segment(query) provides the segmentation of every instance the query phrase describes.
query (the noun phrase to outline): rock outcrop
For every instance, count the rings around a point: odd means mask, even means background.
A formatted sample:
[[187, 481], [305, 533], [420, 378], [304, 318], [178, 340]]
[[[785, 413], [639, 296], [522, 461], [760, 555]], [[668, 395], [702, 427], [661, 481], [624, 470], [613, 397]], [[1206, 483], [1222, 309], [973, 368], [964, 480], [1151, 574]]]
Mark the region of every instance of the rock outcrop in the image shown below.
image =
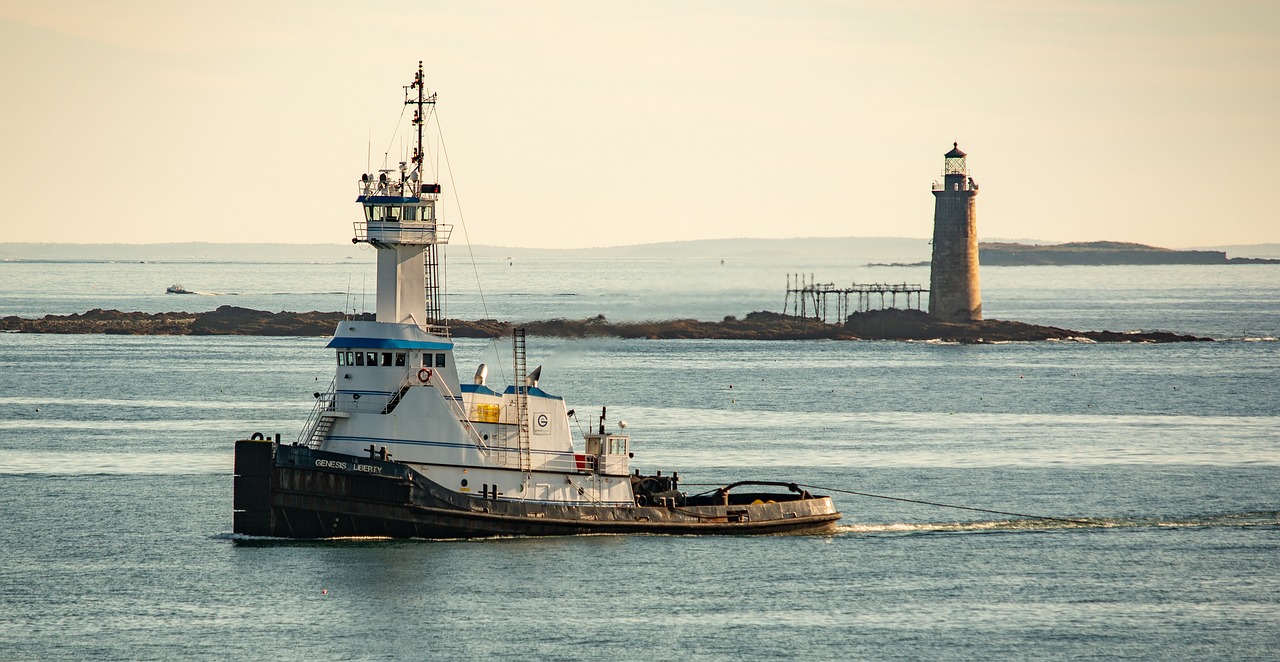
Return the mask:
[[1224, 251], [1197, 250], [1178, 250], [1125, 242], [1098, 241], [1048, 245], [1012, 243], [986, 242], [980, 244], [980, 261], [983, 266], [1078, 265], [1176, 265], [1193, 264], [1197, 265], [1236, 264], [1277, 264], [1280, 260], [1256, 258], [1228, 258]]
[[[611, 322], [603, 316], [580, 320], [557, 319], [522, 323], [529, 335], [578, 338], [603, 337], [664, 339], [697, 339], [774, 340], [827, 339], [955, 340], [960, 342], [1023, 341], [1086, 338], [1100, 342], [1177, 342], [1210, 339], [1164, 332], [1085, 332], [1008, 321], [938, 322], [922, 311], [893, 309], [852, 314], [844, 324], [828, 324], [819, 320], [789, 316], [771, 312], [753, 312], [740, 319], [730, 315], [717, 323], [688, 319], [646, 322]], [[269, 312], [224, 305], [214, 311], [198, 313], [148, 313], [95, 309], [82, 314], [50, 315], [37, 319], [10, 316], [0, 319], [0, 331], [34, 333], [162, 335], [330, 336], [340, 321], [349, 318], [338, 312]], [[449, 320], [454, 337], [484, 338], [511, 335], [513, 323], [484, 318], [476, 321]], [[372, 314], [363, 314], [355, 319], [372, 320]]]
[[1084, 338], [1098, 342], [1171, 342], [1206, 341], [1211, 339], [1160, 331], [1147, 332], [1077, 331], [1056, 327], [990, 319], [965, 322], [941, 322], [918, 310], [889, 309], [855, 313], [847, 319], [845, 327], [850, 334], [867, 339], [910, 340], [931, 340], [936, 339], [969, 343], [1004, 341], [1025, 341], [1064, 340]]

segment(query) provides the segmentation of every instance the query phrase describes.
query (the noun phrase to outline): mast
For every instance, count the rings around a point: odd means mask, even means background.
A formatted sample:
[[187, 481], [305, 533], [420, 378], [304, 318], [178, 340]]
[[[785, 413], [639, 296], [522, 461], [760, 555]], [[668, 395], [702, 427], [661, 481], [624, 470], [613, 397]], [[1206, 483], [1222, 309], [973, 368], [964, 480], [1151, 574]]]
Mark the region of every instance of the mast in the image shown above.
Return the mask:
[[[405, 105], [416, 105], [412, 122], [416, 128], [416, 142], [412, 162], [419, 175], [418, 180], [423, 176], [424, 151], [423, 146], [423, 133], [425, 121], [424, 112], [424, 106], [435, 104], [436, 96], [433, 92], [428, 99], [426, 96], [424, 78], [423, 63], [420, 59], [414, 81], [411, 85], [406, 87]], [[417, 98], [413, 100], [411, 92], [415, 88], [417, 92]]]
[[453, 226], [438, 223], [437, 210], [441, 187], [439, 183], [423, 183], [425, 159], [424, 132], [428, 109], [436, 103], [436, 93], [427, 93], [421, 60], [413, 82], [404, 88], [404, 105], [415, 105], [413, 120], [416, 136], [411, 170], [401, 161], [398, 170], [384, 169], [375, 174], [367, 173], [362, 176], [357, 201], [363, 205], [364, 221], [356, 222], [353, 243], [368, 243], [377, 249], [377, 321], [400, 324], [411, 323], [430, 333], [448, 335], [443, 310], [441, 256], [440, 246], [447, 244]]
[[[420, 59], [414, 81], [406, 90], [405, 105], [416, 105], [412, 122], [416, 129], [416, 142], [412, 158], [413, 168], [411, 178], [416, 188], [425, 175], [423, 135], [426, 120], [425, 106], [434, 106], [436, 99], [435, 92], [427, 96], [426, 90], [423, 63]], [[424, 254], [424, 313], [427, 326], [444, 326], [448, 323], [444, 318], [441, 292], [440, 255], [434, 243], [426, 247]], [[420, 195], [426, 191], [427, 186], [422, 186], [414, 193]], [[416, 100], [411, 94], [416, 89]], [[439, 193], [439, 187], [437, 183], [435, 190]]]

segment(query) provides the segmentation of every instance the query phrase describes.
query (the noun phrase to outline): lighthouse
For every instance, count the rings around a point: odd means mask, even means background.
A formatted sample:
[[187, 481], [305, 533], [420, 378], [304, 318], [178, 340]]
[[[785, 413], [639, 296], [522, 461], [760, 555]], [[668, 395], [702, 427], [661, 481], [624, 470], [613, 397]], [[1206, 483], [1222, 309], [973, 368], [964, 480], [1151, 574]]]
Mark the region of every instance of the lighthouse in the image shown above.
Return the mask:
[[979, 253], [976, 226], [976, 212], [975, 203], [978, 187], [968, 173], [965, 153], [958, 148], [958, 143], [953, 143], [953, 149], [944, 155], [943, 184], [933, 184], [935, 207], [930, 280], [929, 314], [940, 321], [970, 321], [983, 319], [979, 283]]

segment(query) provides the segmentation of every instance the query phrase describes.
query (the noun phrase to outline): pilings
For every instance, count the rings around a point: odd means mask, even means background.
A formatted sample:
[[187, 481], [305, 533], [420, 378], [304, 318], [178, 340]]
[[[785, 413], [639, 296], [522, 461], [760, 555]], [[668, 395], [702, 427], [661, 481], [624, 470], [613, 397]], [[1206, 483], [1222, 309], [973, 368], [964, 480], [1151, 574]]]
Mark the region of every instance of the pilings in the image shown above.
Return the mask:
[[789, 274], [783, 308], [784, 314], [800, 317], [810, 317], [826, 322], [832, 313], [840, 323], [851, 313], [888, 308], [898, 308], [898, 298], [902, 297], [905, 309], [922, 310], [922, 295], [930, 291], [920, 285], [907, 283], [895, 284], [882, 283], [864, 284], [853, 283], [848, 287], [838, 287], [833, 283], [816, 283], [812, 274], [806, 278], [804, 274]]

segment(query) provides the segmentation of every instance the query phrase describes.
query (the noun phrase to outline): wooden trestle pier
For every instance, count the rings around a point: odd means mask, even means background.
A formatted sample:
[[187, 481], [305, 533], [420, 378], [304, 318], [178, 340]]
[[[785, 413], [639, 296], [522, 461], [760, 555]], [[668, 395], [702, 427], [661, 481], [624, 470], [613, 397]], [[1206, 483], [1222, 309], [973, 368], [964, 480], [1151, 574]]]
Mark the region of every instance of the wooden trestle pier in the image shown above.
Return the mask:
[[827, 322], [830, 313], [841, 323], [852, 313], [889, 308], [898, 308], [897, 297], [902, 296], [905, 309], [922, 310], [922, 294], [928, 293], [928, 289], [918, 284], [892, 284], [884, 283], [862, 284], [853, 283], [848, 287], [838, 287], [833, 283], [817, 283], [811, 273], [806, 280], [804, 274], [789, 274], [783, 312], [796, 317], [810, 317]]

